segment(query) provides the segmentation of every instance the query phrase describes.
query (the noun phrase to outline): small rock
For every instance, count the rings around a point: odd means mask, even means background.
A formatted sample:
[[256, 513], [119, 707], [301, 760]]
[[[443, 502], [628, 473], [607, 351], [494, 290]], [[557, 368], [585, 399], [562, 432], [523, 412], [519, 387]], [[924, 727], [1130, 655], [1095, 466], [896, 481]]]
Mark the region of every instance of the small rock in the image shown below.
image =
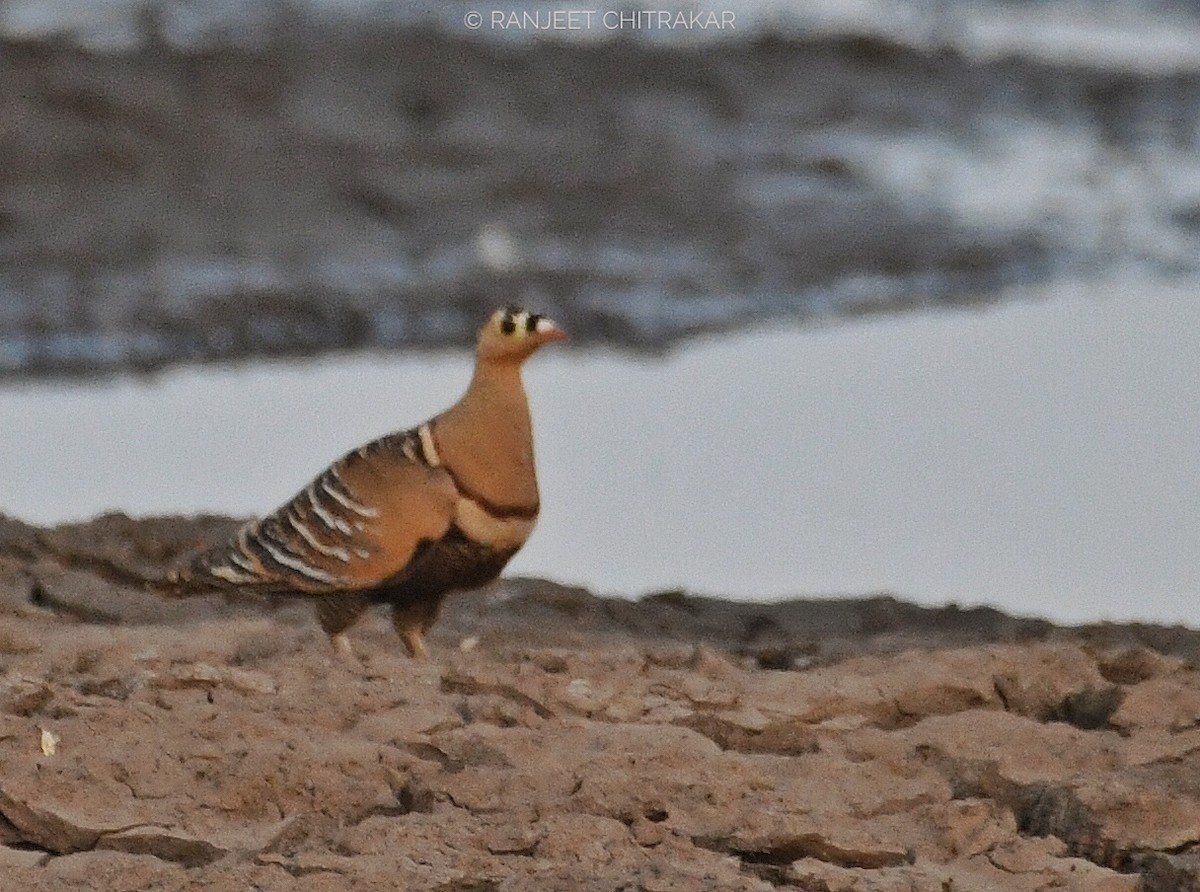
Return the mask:
[[997, 847], [1016, 835], [1016, 826], [1011, 810], [1002, 807], [991, 801], [979, 799], [966, 799], [949, 802], [943, 820], [943, 843], [950, 857], [958, 858], [969, 857], [993, 851]]
[[643, 721], [656, 724], [661, 723], [684, 723], [695, 712], [690, 708], [658, 694], [648, 694], [643, 699], [642, 703]]
[[625, 825], [611, 818], [594, 815], [575, 815], [568, 814], [554, 816], [546, 820], [544, 827], [545, 836], [537, 845], [537, 856], [567, 864], [574, 862], [593, 868], [608, 864], [627, 846], [633, 846], [633, 841]]
[[0, 654], [14, 655], [35, 653], [42, 648], [34, 639], [21, 636], [8, 629], [0, 629]]
[[640, 816], [632, 825], [630, 829], [636, 843], [644, 848], [651, 848], [662, 844], [667, 837], [668, 833], [661, 824]]
[[678, 892], [679, 886], [674, 880], [664, 877], [650, 877], [641, 881], [640, 886], [640, 892]]
[[38, 679], [16, 676], [5, 681], [0, 688], [0, 711], [17, 716], [28, 717], [42, 710], [54, 697], [53, 691], [47, 683]]
[[181, 888], [181, 867], [147, 855], [131, 855], [115, 851], [98, 850], [81, 852], [51, 858], [43, 868], [49, 888], [66, 889], [88, 889], [117, 888], [129, 890], [142, 889]]
[[621, 698], [607, 705], [603, 711], [603, 716], [608, 720], [620, 723], [637, 722], [644, 713], [640, 700], [635, 698]]
[[720, 652], [705, 644], [696, 645], [688, 659], [687, 666], [691, 670], [712, 679], [725, 678], [729, 676], [731, 672], [736, 671], [733, 665], [724, 653]]
[[1174, 672], [1184, 666], [1184, 661], [1178, 658], [1169, 657], [1145, 647], [1134, 647], [1105, 654], [1098, 659], [1098, 667], [1101, 674], [1106, 680], [1114, 684], [1133, 685]]
[[44, 756], [53, 756], [56, 754], [59, 741], [58, 736], [48, 729], [41, 728], [40, 731], [40, 747]]
[[21, 849], [0, 845], [0, 870], [21, 867], [40, 867], [47, 863], [50, 857], [48, 852], [37, 849]]
[[75, 690], [84, 697], [100, 697], [124, 702], [129, 699], [138, 686], [139, 682], [137, 678], [128, 676], [113, 676], [115, 677], [82, 679], [75, 685]]
[[97, 850], [108, 850], [134, 854], [151, 855], [162, 860], [177, 863], [187, 868], [200, 867], [228, 854], [225, 850], [204, 839], [200, 839], [178, 831], [155, 827], [139, 827], [101, 836], [96, 845]]
[[75, 814], [64, 808], [51, 808], [0, 787], [0, 813], [20, 831], [24, 839], [37, 846], [58, 854], [83, 851], [93, 848], [99, 837], [110, 829], [98, 825], [89, 818]]
[[989, 860], [997, 867], [1010, 874], [1034, 873], [1045, 869], [1048, 862], [1054, 859], [1063, 857], [1066, 853], [1066, 843], [1052, 835], [1029, 839], [1018, 839], [998, 845], [988, 853]]
[[475, 660], [476, 654], [462, 657], [463, 662], [447, 667], [441, 674], [440, 686], [443, 693], [461, 693], [469, 696], [482, 695], [497, 695], [534, 710], [540, 718], [549, 718], [554, 714], [542, 700], [539, 689], [527, 690], [528, 684], [514, 684], [510, 674], [502, 673]]
[[260, 850], [260, 856], [271, 854], [281, 856], [293, 856], [308, 840], [332, 837], [338, 822], [331, 817], [317, 812], [304, 812], [285, 819], [278, 824]]
[[1109, 720], [1113, 726], [1123, 730], [1161, 728], [1173, 733], [1182, 732], [1195, 726], [1200, 716], [1200, 685], [1188, 684], [1171, 676], [1163, 676], [1139, 684], [1129, 689]]
[[794, 835], [785, 831], [771, 833], [765, 836], [738, 834], [725, 844], [737, 855], [776, 862], [815, 857], [823, 861], [845, 867], [875, 869], [906, 864], [912, 860], [908, 849], [881, 841], [849, 843], [824, 832], [807, 832]]
[[228, 687], [243, 693], [262, 694], [274, 694], [277, 688], [273, 679], [265, 673], [233, 667], [219, 667], [204, 663], [197, 663], [179, 667], [174, 667], [167, 672], [154, 675], [151, 680], [156, 686], [168, 689], [194, 687]]
[[994, 686], [1006, 709], [1010, 712], [1039, 721], [1047, 721], [1053, 717], [1062, 696], [1046, 678], [1037, 678], [1024, 680], [1016, 673], [1004, 673], [995, 675], [993, 680]]
[[310, 874], [325, 873], [344, 874], [353, 872], [354, 861], [349, 857], [327, 853], [305, 853], [298, 854], [290, 863], [289, 871], [298, 876], [304, 876]]
[[609, 702], [611, 698], [598, 693], [587, 679], [581, 678], [575, 678], [570, 681], [564, 690], [562, 699], [570, 707], [575, 710], [589, 715], [603, 709]]
[[498, 828], [486, 834], [483, 840], [484, 848], [493, 855], [532, 855], [544, 835], [543, 831], [533, 826], [518, 827], [509, 828]]
[[463, 718], [444, 698], [427, 702], [409, 703], [366, 716], [356, 726], [356, 731], [367, 739], [390, 743], [409, 740], [420, 736], [460, 727], [464, 724]]
[[1144, 890], [1192, 890], [1200, 887], [1200, 854], [1194, 851], [1184, 854], [1154, 853], [1149, 855], [1142, 867]]
[[681, 679], [678, 685], [678, 692], [693, 704], [697, 706], [724, 708], [731, 708], [737, 704], [738, 698], [737, 691], [725, 685], [713, 682], [707, 679], [692, 675], [688, 675]]
[[1057, 717], [1079, 728], [1086, 730], [1095, 730], [1106, 727], [1123, 700], [1125, 692], [1122, 688], [1114, 685], [1106, 687], [1096, 688], [1089, 687], [1070, 693], [1064, 697], [1059, 707]]
[[721, 720], [731, 725], [753, 733], [761, 732], [768, 727], [771, 723], [759, 710], [752, 706], [723, 711], [718, 714]]
[[525, 656], [531, 663], [546, 673], [556, 674], [565, 672], [569, 665], [568, 658], [569, 652], [562, 649], [543, 649], [529, 653]]

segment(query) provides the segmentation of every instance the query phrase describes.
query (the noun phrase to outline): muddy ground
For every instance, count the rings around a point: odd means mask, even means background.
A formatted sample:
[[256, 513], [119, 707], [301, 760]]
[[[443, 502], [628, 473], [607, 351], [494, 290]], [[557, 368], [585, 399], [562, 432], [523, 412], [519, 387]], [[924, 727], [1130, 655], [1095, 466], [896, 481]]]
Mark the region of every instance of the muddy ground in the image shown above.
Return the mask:
[[541, 580], [515, 579], [453, 601], [432, 637], [433, 659], [421, 664], [405, 659], [384, 615], [373, 615], [353, 631], [361, 666], [337, 661], [305, 604], [228, 603], [218, 598], [171, 602], [122, 579], [155, 576], [173, 555], [231, 527], [225, 518], [130, 520], [116, 516], [47, 531], [4, 520], [0, 528], [0, 864], [5, 889], [602, 890], [1185, 890], [1200, 884], [1200, 633], [1188, 629], [1105, 625], [1067, 629], [982, 609], [924, 609], [888, 598], [741, 605], [669, 591], [637, 602], [603, 598]]

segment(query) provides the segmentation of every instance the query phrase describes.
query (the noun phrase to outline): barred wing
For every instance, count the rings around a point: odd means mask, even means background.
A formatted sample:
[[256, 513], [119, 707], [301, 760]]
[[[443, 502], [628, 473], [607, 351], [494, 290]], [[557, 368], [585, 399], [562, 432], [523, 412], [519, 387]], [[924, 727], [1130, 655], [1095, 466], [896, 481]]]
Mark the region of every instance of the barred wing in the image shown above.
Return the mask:
[[228, 544], [203, 553], [173, 573], [174, 580], [185, 588], [238, 588], [270, 593], [289, 592], [316, 594], [369, 589], [399, 574], [407, 567], [421, 542], [440, 539], [450, 529], [458, 493], [450, 474], [427, 459], [428, 427], [391, 435], [360, 448], [339, 459], [285, 505], [264, 518], [247, 523]]

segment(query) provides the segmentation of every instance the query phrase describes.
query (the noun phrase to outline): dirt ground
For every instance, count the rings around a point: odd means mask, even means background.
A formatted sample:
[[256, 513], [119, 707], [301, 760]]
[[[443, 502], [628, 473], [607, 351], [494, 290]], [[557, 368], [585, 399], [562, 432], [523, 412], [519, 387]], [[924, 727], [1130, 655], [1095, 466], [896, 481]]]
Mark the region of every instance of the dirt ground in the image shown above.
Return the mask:
[[634, 603], [538, 580], [516, 579], [451, 602], [424, 664], [405, 659], [384, 615], [373, 615], [353, 631], [361, 666], [338, 662], [306, 605], [165, 600], [122, 576], [156, 576], [170, 556], [230, 527], [222, 518], [134, 520], [114, 516], [50, 531], [0, 520], [0, 869], [5, 889], [600, 890], [1186, 890], [1200, 883], [1200, 633], [1180, 628], [1109, 626], [1065, 629], [984, 609], [924, 609], [885, 597], [766, 605], [725, 602], [666, 592]]

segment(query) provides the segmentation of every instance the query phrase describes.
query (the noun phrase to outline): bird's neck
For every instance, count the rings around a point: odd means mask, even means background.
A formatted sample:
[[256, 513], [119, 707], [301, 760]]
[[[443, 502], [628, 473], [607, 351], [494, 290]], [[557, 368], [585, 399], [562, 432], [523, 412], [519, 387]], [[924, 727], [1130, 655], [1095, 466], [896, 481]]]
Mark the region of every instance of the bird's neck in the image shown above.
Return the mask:
[[476, 363], [472, 378], [461, 402], [480, 405], [490, 412], [503, 407], [507, 408], [514, 406], [522, 407], [528, 413], [527, 400], [521, 374], [522, 364], [511, 360], [479, 359]]
[[493, 504], [509, 508], [536, 509], [538, 500], [533, 451], [531, 419], [519, 362], [479, 359], [467, 391], [457, 404], [436, 420], [435, 434], [443, 462], [463, 487]]

